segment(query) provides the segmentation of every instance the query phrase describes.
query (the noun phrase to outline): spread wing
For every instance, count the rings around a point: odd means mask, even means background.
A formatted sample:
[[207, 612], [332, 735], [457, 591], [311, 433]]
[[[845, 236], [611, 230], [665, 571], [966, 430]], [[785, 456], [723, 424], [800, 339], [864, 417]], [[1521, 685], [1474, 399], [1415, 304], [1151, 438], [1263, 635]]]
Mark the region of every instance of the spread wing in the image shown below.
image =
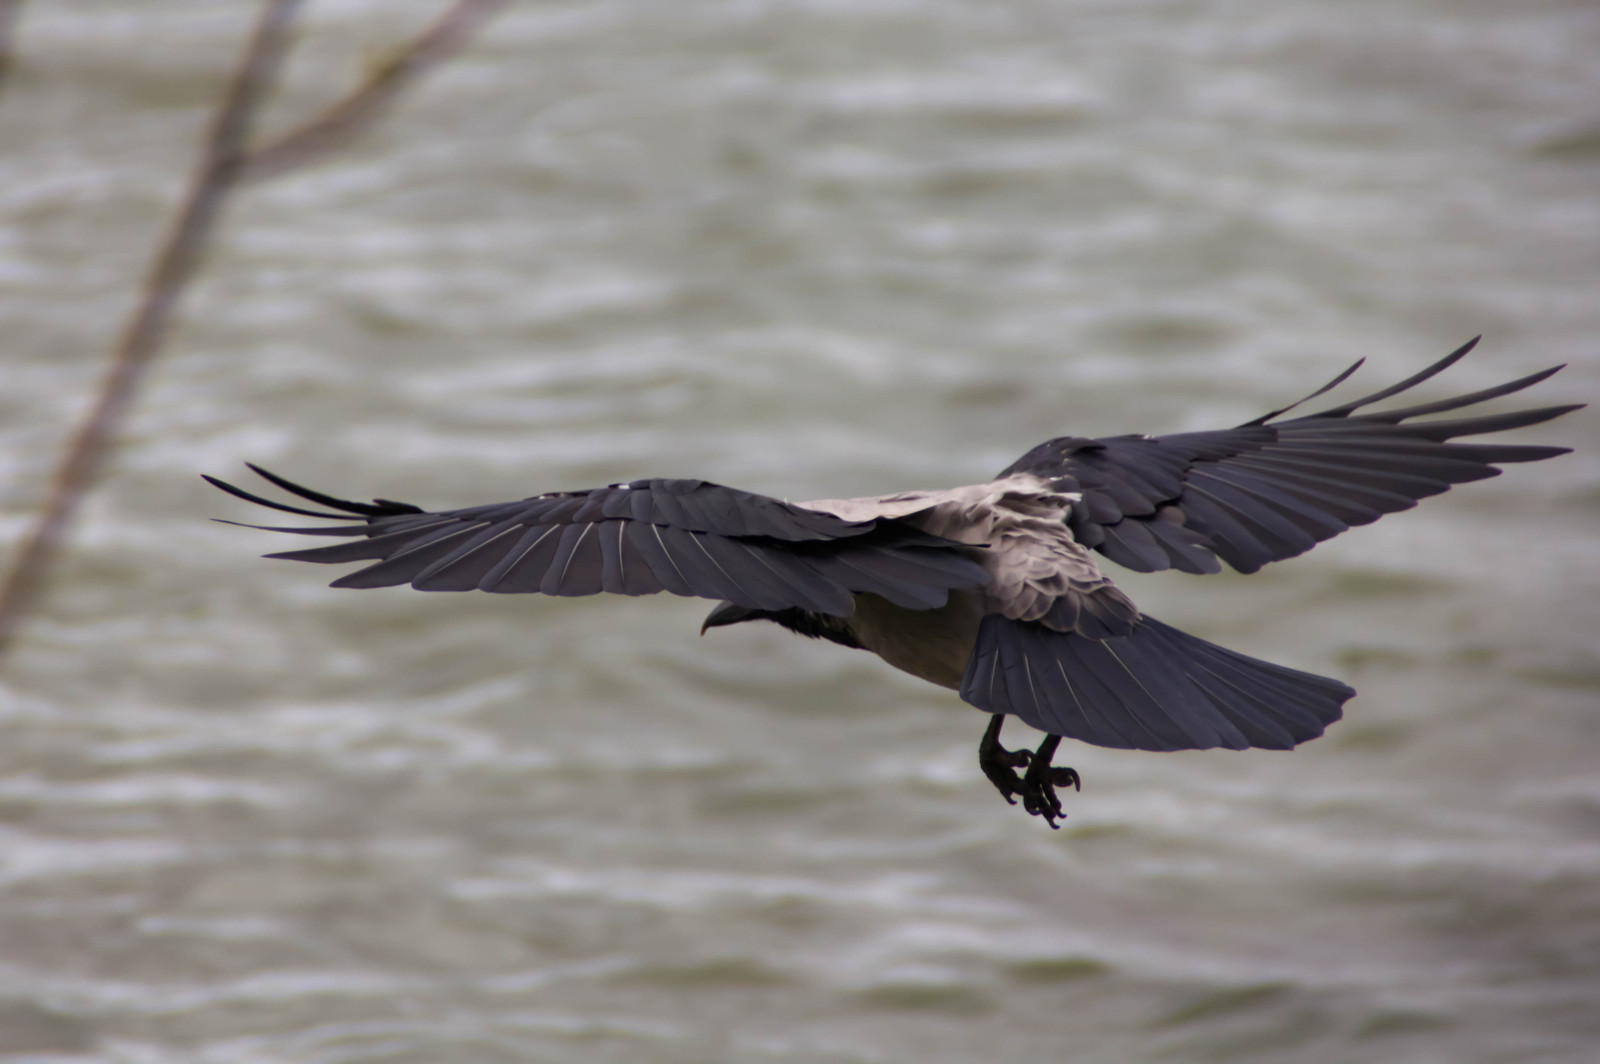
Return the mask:
[[574, 596], [608, 592], [639, 596], [660, 592], [722, 600], [758, 610], [797, 608], [839, 616], [852, 613], [854, 592], [872, 592], [906, 608], [924, 610], [944, 606], [950, 589], [980, 587], [989, 578], [969, 547], [923, 532], [894, 518], [850, 521], [771, 498], [697, 480], [649, 479], [585, 491], [552, 493], [516, 501], [435, 512], [386, 500], [363, 503], [332, 498], [252, 466], [253, 470], [285, 491], [337, 512], [316, 511], [271, 501], [211, 477], [205, 480], [240, 498], [285, 512], [359, 523], [269, 530], [345, 538], [346, 542], [267, 556], [322, 563], [375, 562], [332, 582], [335, 587], [369, 588], [407, 584], [425, 592], [470, 590]]
[[[1231, 429], [1151, 437], [1134, 435], [1095, 439], [1062, 437], [1038, 446], [1000, 474], [1034, 473], [1062, 491], [1083, 493], [1066, 520], [1078, 540], [1133, 571], [1175, 569], [1196, 574], [1220, 571], [1219, 558], [1240, 572], [1254, 572], [1267, 563], [1299, 555], [1317, 543], [1461, 483], [1499, 475], [1498, 463], [1535, 461], [1568, 452], [1568, 447], [1450, 443], [1451, 439], [1543, 423], [1584, 405], [1576, 404], [1419, 422], [1410, 419], [1463, 408], [1522, 390], [1555, 374], [1559, 366], [1475, 393], [1395, 410], [1358, 414], [1359, 409], [1410, 389], [1452, 365], [1475, 346], [1477, 339], [1402, 382], [1368, 396], [1310, 415], [1277, 421], [1299, 402]], [[1325, 393], [1361, 366], [1359, 362], [1300, 403]]]

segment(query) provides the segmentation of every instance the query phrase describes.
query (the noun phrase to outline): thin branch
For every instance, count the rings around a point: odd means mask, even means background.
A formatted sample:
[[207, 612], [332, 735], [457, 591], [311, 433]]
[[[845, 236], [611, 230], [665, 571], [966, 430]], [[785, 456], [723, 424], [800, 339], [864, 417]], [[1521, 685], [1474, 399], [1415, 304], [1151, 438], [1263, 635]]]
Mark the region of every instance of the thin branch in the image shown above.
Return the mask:
[[178, 300], [201, 259], [222, 206], [241, 176], [250, 129], [262, 99], [275, 80], [300, 0], [266, 0], [244, 56], [210, 126], [203, 155], [181, 207], [144, 282], [138, 306], [118, 339], [110, 368], [90, 412], [73, 437], [53, 479], [43, 511], [14, 557], [0, 585], [0, 650], [8, 645], [21, 618], [40, 592], [45, 575], [82, 496], [105, 461], [108, 447], [141, 375], [157, 353], [169, 327]]
[[[436, 22], [381, 67], [364, 84], [310, 122], [256, 151], [249, 151], [250, 131], [262, 100], [275, 82], [301, 0], [268, 0], [226, 96], [213, 118], [203, 155], [181, 207], [144, 282], [139, 305], [120, 336], [95, 403], [73, 437], [54, 476], [41, 516], [29, 531], [0, 582], [0, 655], [9, 645], [21, 620], [41, 592], [45, 577], [79, 503], [99, 471], [140, 378], [162, 346], [179, 299], [204, 255], [223, 204], [242, 178], [281, 172], [336, 147], [372, 124], [410, 81], [459, 49], [504, 0], [457, 0]], [[6, 32], [21, 0], [0, 0], [0, 74], [3, 70]]]
[[247, 159], [247, 176], [252, 180], [281, 173], [347, 143], [376, 122], [410, 82], [463, 47], [481, 25], [503, 5], [506, 0], [458, 0], [431, 25], [372, 72], [365, 82], [312, 119], [252, 151]]
[[2, 87], [14, 64], [13, 51], [13, 43], [15, 35], [15, 27], [18, 21], [23, 0], [0, 0], [0, 87]]

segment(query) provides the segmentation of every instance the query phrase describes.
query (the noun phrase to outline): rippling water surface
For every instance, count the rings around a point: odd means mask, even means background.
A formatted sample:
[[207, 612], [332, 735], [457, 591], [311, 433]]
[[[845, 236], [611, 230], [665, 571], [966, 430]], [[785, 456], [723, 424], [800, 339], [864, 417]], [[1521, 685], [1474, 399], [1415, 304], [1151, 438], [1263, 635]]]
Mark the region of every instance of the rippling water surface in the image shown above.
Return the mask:
[[[752, 627], [695, 636], [705, 603], [328, 591], [329, 571], [259, 560], [279, 539], [206, 520], [248, 513], [199, 481], [253, 461], [337, 493], [457, 506], [643, 475], [693, 475], [798, 499], [973, 482], [1049, 435], [1184, 430], [1236, 423], [1305, 393], [1360, 355], [1368, 390], [1401, 378], [1480, 331], [1485, 345], [1426, 395], [1483, 387], [1564, 360], [1573, 364], [1536, 394], [1544, 402], [1600, 398], [1600, 13], [1589, 0], [1258, 2], [583, 1], [518, 3], [349, 151], [241, 196], [40, 615], [0, 685], [0, 1060], [156, 1062], [1592, 1061], [1600, 1058], [1600, 438], [1590, 411], [1518, 435], [1580, 452], [1460, 490], [1252, 577], [1128, 577], [1149, 612], [1243, 651], [1349, 679], [1362, 693], [1329, 736], [1295, 753], [1141, 755], [1072, 746], [1086, 784], [1059, 834], [1000, 802], [974, 766], [979, 714], [866, 656]], [[232, 0], [37, 0], [23, 14], [19, 66], [0, 94], [0, 523], [19, 533], [101, 365], [255, 5]], [[339, 92], [436, 4], [316, 2], [268, 124], [281, 129]]]

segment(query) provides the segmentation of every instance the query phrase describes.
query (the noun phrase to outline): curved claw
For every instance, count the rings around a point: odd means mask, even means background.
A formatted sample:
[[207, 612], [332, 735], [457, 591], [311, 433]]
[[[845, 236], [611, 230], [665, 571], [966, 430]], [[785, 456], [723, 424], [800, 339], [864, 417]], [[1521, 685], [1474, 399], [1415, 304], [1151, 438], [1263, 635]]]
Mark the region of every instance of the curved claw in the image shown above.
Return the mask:
[[[1053, 766], [1051, 762], [1061, 737], [1048, 734], [1036, 751], [1006, 749], [998, 743], [1004, 716], [997, 714], [992, 719], [979, 746], [979, 764], [985, 775], [1010, 805], [1017, 805], [1016, 796], [1020, 796], [1025, 810], [1031, 815], [1044, 817], [1053, 829], [1059, 829], [1058, 821], [1066, 816], [1055, 788], [1070, 786], [1081, 792], [1081, 778], [1074, 768]], [[1018, 776], [1017, 768], [1026, 768], [1025, 775]]]
[[1053, 830], [1060, 830], [1058, 821], [1066, 816], [1055, 787], [1070, 785], [1081, 792], [1081, 776], [1071, 767], [1053, 767], [1051, 762], [1060, 740], [1060, 736], [1048, 735], [1041, 744], [1022, 780], [1021, 790], [1024, 807], [1031, 815], [1044, 817]]

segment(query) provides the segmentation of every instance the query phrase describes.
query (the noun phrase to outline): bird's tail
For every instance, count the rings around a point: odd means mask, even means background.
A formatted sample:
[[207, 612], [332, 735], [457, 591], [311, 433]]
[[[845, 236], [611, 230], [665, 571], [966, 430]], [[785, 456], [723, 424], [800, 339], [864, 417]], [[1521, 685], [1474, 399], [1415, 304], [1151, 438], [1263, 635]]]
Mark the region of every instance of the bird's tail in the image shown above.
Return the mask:
[[1341, 682], [1238, 654], [1143, 615], [1128, 635], [1095, 639], [993, 614], [985, 617], [959, 693], [965, 701], [993, 713], [1013, 715], [1041, 731], [1107, 747], [1150, 750], [1288, 748], [1318, 736], [1342, 715], [1342, 706], [1356, 691]]

